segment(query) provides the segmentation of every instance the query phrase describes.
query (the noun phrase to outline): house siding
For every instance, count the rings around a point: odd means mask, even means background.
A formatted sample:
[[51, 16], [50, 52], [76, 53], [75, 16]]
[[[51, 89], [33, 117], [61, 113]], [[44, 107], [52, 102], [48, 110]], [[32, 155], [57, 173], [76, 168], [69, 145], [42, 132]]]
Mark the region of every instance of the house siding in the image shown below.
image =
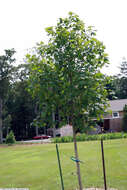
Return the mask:
[[56, 130], [56, 135], [59, 134], [61, 135], [59, 136], [73, 136], [73, 130], [72, 126], [68, 125], [66, 125], [62, 127], [61, 128]]
[[104, 125], [103, 125], [106, 130], [107, 128], [112, 131], [114, 132], [118, 132], [122, 131], [122, 125], [123, 111], [116, 111], [114, 112], [119, 112], [119, 117], [117, 118], [118, 117], [113, 118], [112, 114], [109, 114], [104, 117]]
[[119, 132], [122, 131], [122, 118], [113, 118], [115, 119], [110, 119], [110, 129], [115, 132]]
[[64, 126], [61, 128], [61, 136], [73, 136], [73, 131], [72, 126], [68, 125]]

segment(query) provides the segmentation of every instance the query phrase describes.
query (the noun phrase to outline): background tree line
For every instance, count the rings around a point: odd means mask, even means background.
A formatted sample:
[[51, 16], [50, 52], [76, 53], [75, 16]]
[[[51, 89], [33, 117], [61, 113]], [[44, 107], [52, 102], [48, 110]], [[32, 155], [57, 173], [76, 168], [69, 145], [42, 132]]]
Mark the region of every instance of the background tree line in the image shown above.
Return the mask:
[[0, 142], [2, 142], [2, 137], [5, 138], [9, 131], [13, 130], [14, 133], [17, 140], [19, 140], [31, 138], [36, 134], [34, 125], [32, 125], [33, 119], [36, 117], [37, 113], [35, 110], [36, 101], [30, 94], [27, 89], [28, 85], [27, 82], [29, 74], [28, 64], [23, 64], [16, 66], [15, 65], [16, 60], [13, 58], [15, 53], [15, 49], [8, 49], [10, 50], [5, 50], [5, 54], [0, 56]]

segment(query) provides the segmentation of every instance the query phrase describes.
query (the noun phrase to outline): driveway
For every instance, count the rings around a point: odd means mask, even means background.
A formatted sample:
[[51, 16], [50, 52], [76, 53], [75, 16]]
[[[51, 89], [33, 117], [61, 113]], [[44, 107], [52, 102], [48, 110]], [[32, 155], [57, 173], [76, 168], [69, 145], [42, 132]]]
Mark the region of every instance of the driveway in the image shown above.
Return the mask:
[[30, 140], [22, 141], [20, 142], [27, 143], [51, 143], [51, 138], [47, 139], [43, 139], [37, 140]]

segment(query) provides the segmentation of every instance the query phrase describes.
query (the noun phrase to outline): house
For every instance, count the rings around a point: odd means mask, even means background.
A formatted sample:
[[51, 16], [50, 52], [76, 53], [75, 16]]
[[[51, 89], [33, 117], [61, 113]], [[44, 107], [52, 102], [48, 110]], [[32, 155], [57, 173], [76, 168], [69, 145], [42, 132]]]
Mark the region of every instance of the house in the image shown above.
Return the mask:
[[[71, 125], [67, 124], [68, 125], [63, 126], [60, 128], [55, 129], [51, 128], [47, 129], [47, 134], [51, 136], [61, 137], [59, 136], [63, 137], [61, 136], [73, 136], [73, 130]], [[56, 134], [53, 134], [54, 133]]]
[[[96, 132], [94, 130], [94, 134], [95, 133], [101, 131], [98, 127], [101, 126], [99, 127], [103, 127], [105, 132], [118, 132], [122, 131], [122, 121], [124, 113], [123, 110], [125, 106], [126, 104], [127, 106], [127, 99], [121, 99], [117, 100], [113, 100], [109, 101], [109, 105], [110, 105], [107, 110], [111, 113], [104, 115], [103, 122], [99, 122], [99, 126], [97, 124], [96, 128]], [[72, 136], [73, 133], [72, 128], [71, 126], [67, 125], [61, 128], [62, 129], [57, 129], [56, 132], [56, 134], [59, 133], [61, 137], [62, 136]]]
[[[119, 100], [113, 100], [109, 101], [109, 105], [111, 105], [106, 109], [111, 112], [105, 115], [104, 116], [103, 121], [99, 121], [95, 127], [96, 130], [93, 130], [89, 133], [92, 134], [96, 134], [101, 132], [101, 127], [103, 127], [105, 132], [118, 132], [122, 131], [122, 125], [123, 113], [124, 115], [123, 110], [125, 106], [126, 104], [127, 106], [127, 99], [121, 99]], [[66, 125], [60, 128], [55, 130], [55, 135], [58, 136], [71, 136], [73, 135], [73, 131], [72, 126], [68, 125]], [[48, 129], [48, 134], [53, 136], [53, 129], [49, 128], [51, 129]]]
[[119, 132], [122, 131], [122, 122], [123, 116], [124, 112], [123, 114], [123, 110], [125, 106], [126, 104], [127, 106], [127, 99], [122, 99], [118, 100], [113, 100], [109, 101], [110, 107], [107, 109], [111, 111], [111, 114], [108, 114], [104, 116], [103, 127], [105, 131]]

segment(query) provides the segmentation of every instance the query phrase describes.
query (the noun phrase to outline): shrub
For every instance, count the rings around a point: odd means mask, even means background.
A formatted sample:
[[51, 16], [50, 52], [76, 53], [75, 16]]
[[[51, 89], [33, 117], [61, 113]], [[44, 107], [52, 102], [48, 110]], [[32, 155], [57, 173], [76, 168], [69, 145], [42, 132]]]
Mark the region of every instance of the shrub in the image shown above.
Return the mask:
[[86, 136], [88, 136], [84, 133], [85, 134], [81, 134], [77, 136], [76, 135], [76, 140], [79, 141], [85, 141], [86, 140]]
[[11, 132], [7, 135], [6, 139], [5, 143], [6, 141], [6, 144], [14, 144], [16, 142], [15, 137], [13, 131], [9, 131]]
[[[76, 138], [77, 141], [88, 141], [101, 140], [101, 139], [105, 140], [114, 139], [127, 138], [127, 133], [110, 133], [102, 134], [92, 135], [88, 135], [84, 133], [84, 134], [77, 135]], [[58, 137], [53, 139], [53, 142], [56, 143], [64, 143], [73, 142], [73, 137], [71, 136], [66, 136], [64, 137]]]
[[123, 133], [123, 138], [127, 138], [127, 133]]

